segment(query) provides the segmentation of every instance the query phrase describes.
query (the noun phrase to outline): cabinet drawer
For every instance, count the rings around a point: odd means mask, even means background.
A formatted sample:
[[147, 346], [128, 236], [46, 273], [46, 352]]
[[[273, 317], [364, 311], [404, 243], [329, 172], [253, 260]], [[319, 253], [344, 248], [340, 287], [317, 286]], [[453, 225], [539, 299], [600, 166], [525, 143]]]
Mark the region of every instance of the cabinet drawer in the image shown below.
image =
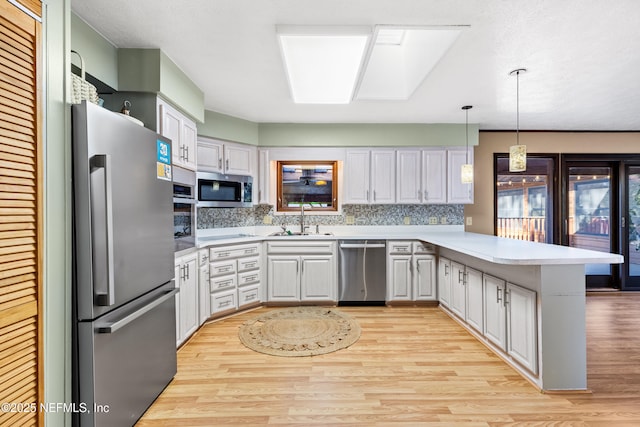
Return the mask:
[[422, 242], [414, 242], [413, 245], [413, 249], [414, 253], [419, 254], [435, 254], [435, 249], [434, 245], [428, 243]]
[[237, 246], [233, 248], [233, 255], [236, 257], [242, 257], [259, 255], [259, 243]]
[[216, 277], [210, 277], [210, 292], [214, 292], [226, 289], [234, 289], [237, 284], [236, 279], [236, 275]]
[[214, 314], [231, 310], [237, 310], [237, 293], [235, 289], [234, 290], [223, 292], [218, 293], [214, 293], [210, 295], [210, 301], [211, 313]]
[[229, 259], [235, 257], [234, 251], [234, 247], [220, 247], [216, 248], [210, 248], [210, 261], [215, 262], [213, 261], [220, 260]]
[[238, 288], [238, 306], [241, 307], [252, 304], [260, 302], [260, 295], [259, 293], [260, 287], [259, 283], [254, 285]]
[[237, 268], [238, 272], [240, 272], [258, 269], [260, 266], [260, 262], [259, 257], [251, 257], [249, 258], [244, 258], [238, 259], [238, 263]]
[[232, 274], [236, 272], [236, 260], [228, 260], [226, 261], [222, 261], [214, 262], [210, 263], [210, 276], [212, 277]]
[[334, 254], [335, 242], [331, 241], [296, 242], [271, 241], [267, 243], [267, 253], [272, 254]]
[[238, 274], [238, 283], [236, 283], [240, 286], [252, 283], [257, 283], [260, 279], [260, 271], [258, 270], [252, 270], [254, 271], [249, 271], [241, 273]]
[[412, 242], [408, 241], [391, 241], [387, 243], [389, 253], [404, 254], [412, 254]]

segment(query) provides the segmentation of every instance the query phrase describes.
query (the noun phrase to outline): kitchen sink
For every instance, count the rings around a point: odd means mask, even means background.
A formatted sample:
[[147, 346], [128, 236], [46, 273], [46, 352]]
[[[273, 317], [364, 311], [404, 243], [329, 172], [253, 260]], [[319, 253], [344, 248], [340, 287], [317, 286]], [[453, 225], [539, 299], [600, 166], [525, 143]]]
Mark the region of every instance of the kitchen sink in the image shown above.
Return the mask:
[[329, 232], [325, 233], [311, 233], [307, 232], [303, 233], [297, 232], [290, 232], [278, 231], [280, 232], [275, 232], [270, 234], [269, 236], [333, 236], [333, 233]]

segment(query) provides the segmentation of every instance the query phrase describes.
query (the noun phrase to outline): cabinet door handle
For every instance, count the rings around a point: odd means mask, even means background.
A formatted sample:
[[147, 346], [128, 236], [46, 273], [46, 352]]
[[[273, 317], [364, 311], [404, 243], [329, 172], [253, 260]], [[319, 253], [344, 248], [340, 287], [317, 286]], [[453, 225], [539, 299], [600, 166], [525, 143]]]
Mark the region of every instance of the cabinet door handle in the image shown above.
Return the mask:
[[463, 273], [460, 269], [458, 272], [458, 283], [460, 283], [464, 284], [462, 277], [462, 273]]
[[369, 190], [366, 190], [366, 200], [369, 201], [369, 192], [370, 194]]
[[225, 170], [228, 171], [229, 169], [229, 159], [226, 159], [225, 164], [226, 162]]
[[186, 144], [185, 146], [185, 154], [186, 152], [185, 160], [188, 161], [189, 159], [189, 148]]
[[448, 276], [449, 274], [449, 265], [447, 264], [445, 264], [445, 276]]
[[428, 191], [426, 190], [424, 190], [424, 199], [425, 201], [428, 200]]
[[373, 200], [376, 201], [377, 199], [376, 189], [375, 191], [374, 189], [373, 194]]
[[504, 306], [506, 307], [509, 303], [508, 297], [510, 293], [509, 291], [505, 289], [504, 294]]
[[187, 264], [186, 266], [185, 264], [185, 269], [186, 273], [185, 276], [187, 280], [190, 278], [190, 271], [189, 264]]
[[222, 169], [222, 158], [219, 158], [218, 161], [218, 169]]
[[496, 292], [497, 301], [496, 301], [498, 304], [502, 302], [502, 289], [500, 287], [496, 287], [497, 293]]

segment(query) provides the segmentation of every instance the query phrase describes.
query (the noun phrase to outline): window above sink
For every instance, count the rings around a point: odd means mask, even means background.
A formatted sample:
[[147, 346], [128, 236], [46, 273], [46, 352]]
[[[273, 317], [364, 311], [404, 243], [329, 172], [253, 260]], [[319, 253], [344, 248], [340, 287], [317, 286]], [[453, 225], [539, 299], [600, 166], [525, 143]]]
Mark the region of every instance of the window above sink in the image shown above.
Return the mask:
[[277, 161], [277, 211], [283, 212], [292, 211], [300, 211], [302, 206], [313, 211], [337, 211], [338, 190], [337, 173], [337, 161]]

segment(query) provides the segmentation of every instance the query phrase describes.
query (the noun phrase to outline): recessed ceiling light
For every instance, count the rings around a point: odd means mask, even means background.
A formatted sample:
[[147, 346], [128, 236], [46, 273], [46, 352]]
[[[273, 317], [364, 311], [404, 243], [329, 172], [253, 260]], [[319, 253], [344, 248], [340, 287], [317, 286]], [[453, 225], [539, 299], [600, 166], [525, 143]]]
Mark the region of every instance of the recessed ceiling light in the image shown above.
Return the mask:
[[277, 26], [277, 33], [289, 84], [294, 102], [299, 103], [330, 104], [345, 104], [351, 102], [371, 32], [370, 27], [359, 27]]
[[372, 46], [357, 91], [356, 99], [363, 100], [408, 100], [414, 92], [453, 44], [460, 34], [468, 26], [392, 26], [382, 25], [376, 27]]

